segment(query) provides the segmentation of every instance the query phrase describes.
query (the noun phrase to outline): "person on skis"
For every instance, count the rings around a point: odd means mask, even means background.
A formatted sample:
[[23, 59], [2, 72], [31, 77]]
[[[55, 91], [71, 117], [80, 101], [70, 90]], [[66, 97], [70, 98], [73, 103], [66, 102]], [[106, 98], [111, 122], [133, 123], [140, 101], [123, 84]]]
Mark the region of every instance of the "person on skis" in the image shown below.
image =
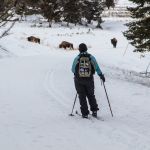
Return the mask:
[[89, 113], [88, 106], [86, 98], [88, 98], [88, 100], [90, 107], [91, 112], [92, 110], [92, 115], [93, 117], [97, 117], [97, 111], [99, 110], [98, 106], [94, 93], [94, 79], [93, 75], [95, 74], [95, 70], [103, 82], [105, 82], [105, 78], [94, 56], [88, 53], [86, 44], [82, 43], [79, 46], [79, 54], [74, 60], [72, 66], [72, 71], [74, 74], [74, 81], [76, 90], [78, 94], [82, 116], [84, 118], [88, 118]]

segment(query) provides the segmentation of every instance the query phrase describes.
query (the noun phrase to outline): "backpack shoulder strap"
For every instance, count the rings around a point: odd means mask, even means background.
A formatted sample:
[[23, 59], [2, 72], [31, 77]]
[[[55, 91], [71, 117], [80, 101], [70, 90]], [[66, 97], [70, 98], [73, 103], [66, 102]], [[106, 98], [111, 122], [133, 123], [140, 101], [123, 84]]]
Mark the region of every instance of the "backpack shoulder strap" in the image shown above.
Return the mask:
[[81, 53], [77, 56], [79, 56], [79, 58], [84, 57], [89, 57], [90, 59], [91, 54], [87, 53]]

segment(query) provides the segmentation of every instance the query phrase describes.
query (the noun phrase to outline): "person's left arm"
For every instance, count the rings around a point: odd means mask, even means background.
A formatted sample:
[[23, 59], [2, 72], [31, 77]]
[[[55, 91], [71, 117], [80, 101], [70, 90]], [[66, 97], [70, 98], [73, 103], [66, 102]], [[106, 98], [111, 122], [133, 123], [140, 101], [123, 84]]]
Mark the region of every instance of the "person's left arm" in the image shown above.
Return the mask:
[[96, 72], [97, 72], [98, 75], [101, 75], [102, 73], [102, 72], [94, 56], [91, 55], [91, 61], [94, 67]]

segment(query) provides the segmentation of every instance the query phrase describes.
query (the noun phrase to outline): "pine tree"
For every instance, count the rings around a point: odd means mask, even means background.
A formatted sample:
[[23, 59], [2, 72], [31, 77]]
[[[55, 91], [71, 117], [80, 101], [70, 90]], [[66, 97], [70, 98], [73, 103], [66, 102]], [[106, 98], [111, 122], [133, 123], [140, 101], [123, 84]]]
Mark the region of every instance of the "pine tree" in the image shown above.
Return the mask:
[[86, 0], [84, 0], [83, 5], [81, 5], [82, 9], [81, 7], [82, 11], [81, 10], [82, 14], [82, 17], [86, 19], [87, 20], [87, 24], [90, 24], [93, 19], [94, 12], [93, 8], [94, 10], [92, 1]]
[[41, 12], [43, 16], [47, 19], [49, 23], [49, 27], [51, 27], [53, 19], [56, 23], [57, 22], [60, 21], [62, 10], [62, 6], [61, 8], [60, 1], [58, 0], [42, 0], [42, 2], [40, 6], [41, 8]]
[[87, 19], [87, 23], [90, 24], [92, 20], [96, 21], [98, 22], [97, 27], [100, 28], [101, 28], [102, 19], [101, 18], [101, 14], [103, 10], [104, 4], [101, 0], [89, 0], [91, 1], [87, 0], [84, 0], [82, 7], [83, 7], [82, 10], [82, 17], [86, 18]]
[[27, 9], [27, 3], [26, 2], [22, 0], [23, 1], [19, 1], [16, 5], [16, 10], [15, 8], [16, 14], [17, 14], [21, 16], [21, 21], [24, 15], [25, 16]]
[[40, 0], [23, 0], [26, 2], [27, 6], [25, 14], [27, 15], [40, 14]]
[[79, 0], [72, 0], [74, 1], [69, 0], [65, 0], [64, 4], [64, 8], [63, 15], [64, 21], [68, 22], [67, 23], [68, 26], [69, 24], [70, 23], [74, 23], [75, 25], [80, 22], [81, 17], [79, 7]]
[[101, 28], [102, 30], [101, 23], [103, 22], [101, 16], [102, 13], [104, 9], [104, 3], [100, 0], [93, 0], [93, 4], [94, 12], [93, 20], [97, 21], [98, 22], [96, 27], [99, 28]]
[[106, 0], [105, 3], [106, 6], [109, 10], [110, 7], [114, 7], [115, 5], [114, 0]]
[[130, 7], [127, 9], [131, 12], [131, 16], [134, 20], [133, 21], [126, 24], [128, 26], [128, 30], [124, 32], [124, 36], [129, 40], [132, 42], [130, 42], [135, 48], [134, 52], [135, 51], [141, 52], [150, 51], [150, 0], [129, 0], [135, 3], [137, 5], [134, 7]]
[[39, 14], [40, 12], [40, 5], [39, 7], [40, 0], [15, 0], [15, 4], [14, 2], [16, 13], [21, 16], [21, 18], [22, 20], [22, 17], [28, 15]]

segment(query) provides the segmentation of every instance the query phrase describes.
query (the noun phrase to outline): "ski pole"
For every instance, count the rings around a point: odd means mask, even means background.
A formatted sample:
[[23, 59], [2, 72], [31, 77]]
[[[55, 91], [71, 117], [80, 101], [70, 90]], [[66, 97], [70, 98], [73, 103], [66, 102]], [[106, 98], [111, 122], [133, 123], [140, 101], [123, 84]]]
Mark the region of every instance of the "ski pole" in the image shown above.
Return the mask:
[[128, 48], [129, 44], [130, 43], [128, 43], [124, 52], [123, 56], [124, 56]]
[[73, 113], [74, 107], [76, 102], [77, 96], [77, 92], [74, 100], [74, 102], [73, 107], [71, 112], [72, 113], [68, 115], [73, 116], [74, 116]]
[[112, 117], [113, 117], [113, 114], [110, 103], [106, 89], [104, 82], [102, 81], [105, 92], [109, 106]]

